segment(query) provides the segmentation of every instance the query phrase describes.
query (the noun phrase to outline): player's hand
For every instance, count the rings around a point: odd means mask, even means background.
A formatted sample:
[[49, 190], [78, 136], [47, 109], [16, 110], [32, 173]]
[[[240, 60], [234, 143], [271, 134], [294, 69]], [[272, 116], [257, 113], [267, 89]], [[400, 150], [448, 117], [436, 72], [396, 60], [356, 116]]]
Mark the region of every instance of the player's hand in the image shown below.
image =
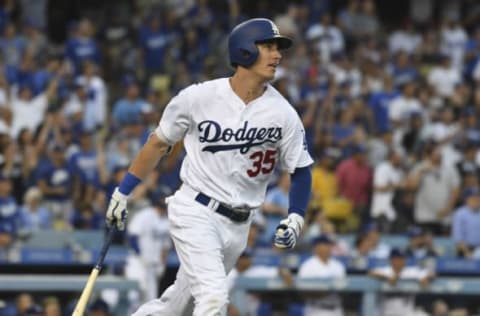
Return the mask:
[[119, 192], [118, 188], [115, 188], [110, 200], [106, 215], [106, 222], [109, 227], [115, 225], [117, 229], [121, 231], [125, 229], [125, 222], [128, 214], [127, 207], [127, 196]]
[[276, 247], [284, 249], [290, 249], [295, 247], [296, 243], [304, 224], [304, 220], [303, 217], [295, 213], [291, 213], [287, 218], [283, 219], [277, 227], [274, 240], [274, 243]]

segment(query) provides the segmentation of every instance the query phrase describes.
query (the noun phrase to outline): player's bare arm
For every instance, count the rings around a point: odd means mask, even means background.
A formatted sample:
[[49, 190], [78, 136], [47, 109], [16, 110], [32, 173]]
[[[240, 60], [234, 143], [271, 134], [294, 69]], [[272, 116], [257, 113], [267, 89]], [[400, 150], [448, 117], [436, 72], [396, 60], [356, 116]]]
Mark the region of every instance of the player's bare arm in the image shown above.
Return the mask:
[[125, 221], [128, 214], [127, 207], [127, 197], [133, 190], [154, 168], [162, 157], [169, 152], [170, 146], [162, 140], [154, 133], [152, 133], [147, 141], [137, 155], [131, 164], [128, 172], [122, 181], [120, 185], [113, 193], [107, 210], [106, 217], [107, 224], [110, 226], [115, 225], [119, 230], [123, 230], [125, 227]]
[[154, 133], [152, 133], [145, 144], [131, 164], [129, 170], [129, 172], [135, 176], [140, 179], [144, 179], [155, 167], [158, 163], [161, 158], [169, 152], [170, 146], [166, 142], [162, 140]]

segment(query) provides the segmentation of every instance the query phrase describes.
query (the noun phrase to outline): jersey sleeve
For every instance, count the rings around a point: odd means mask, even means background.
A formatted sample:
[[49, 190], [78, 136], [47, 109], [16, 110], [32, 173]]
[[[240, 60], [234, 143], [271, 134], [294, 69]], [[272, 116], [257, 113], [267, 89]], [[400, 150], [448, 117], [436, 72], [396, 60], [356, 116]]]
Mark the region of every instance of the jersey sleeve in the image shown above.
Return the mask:
[[183, 90], [168, 103], [165, 109], [158, 125], [154, 132], [161, 139], [165, 141], [170, 145], [172, 145], [181, 140], [189, 129], [191, 120], [190, 117], [192, 87]]
[[307, 141], [306, 143], [305, 132], [301, 121], [297, 114], [292, 110], [294, 116], [289, 114], [286, 120], [285, 132], [280, 143], [280, 162], [283, 169], [292, 174], [296, 168], [306, 167], [312, 164], [313, 160], [308, 152]]
[[143, 217], [143, 213], [139, 213], [135, 216], [133, 216], [133, 217], [129, 224], [128, 229], [129, 235], [135, 235], [140, 236], [145, 229], [145, 227]]

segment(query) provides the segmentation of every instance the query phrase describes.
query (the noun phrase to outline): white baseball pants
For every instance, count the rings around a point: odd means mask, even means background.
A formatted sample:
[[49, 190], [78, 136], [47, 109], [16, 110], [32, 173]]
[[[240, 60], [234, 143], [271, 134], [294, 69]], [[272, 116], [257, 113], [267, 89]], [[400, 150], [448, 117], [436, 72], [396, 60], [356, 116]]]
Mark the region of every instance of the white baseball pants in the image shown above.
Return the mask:
[[168, 207], [168, 216], [170, 223], [170, 233], [180, 260], [180, 267], [174, 284], [169, 287], [160, 298], [148, 302], [141, 306], [132, 316], [191, 316], [193, 308], [193, 316], [225, 316], [228, 303], [228, 291], [226, 277], [228, 273], [234, 266], [238, 258], [246, 246], [251, 217], [245, 223], [236, 223], [194, 200], [198, 193], [184, 184], [173, 196], [167, 199]]

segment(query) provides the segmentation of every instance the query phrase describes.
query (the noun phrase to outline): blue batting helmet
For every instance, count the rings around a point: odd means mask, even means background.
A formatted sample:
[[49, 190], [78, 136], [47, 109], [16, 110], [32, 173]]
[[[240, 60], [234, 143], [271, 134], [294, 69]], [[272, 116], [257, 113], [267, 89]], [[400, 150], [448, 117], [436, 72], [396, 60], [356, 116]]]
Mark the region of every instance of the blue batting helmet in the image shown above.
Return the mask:
[[271, 20], [264, 18], [254, 18], [246, 21], [236, 26], [229, 35], [228, 44], [230, 63], [233, 67], [240, 65], [246, 67], [251, 66], [257, 59], [259, 52], [255, 44], [267, 41], [274, 40], [278, 43], [279, 49], [287, 49], [292, 45], [292, 41], [290, 38], [280, 35], [278, 28]]

